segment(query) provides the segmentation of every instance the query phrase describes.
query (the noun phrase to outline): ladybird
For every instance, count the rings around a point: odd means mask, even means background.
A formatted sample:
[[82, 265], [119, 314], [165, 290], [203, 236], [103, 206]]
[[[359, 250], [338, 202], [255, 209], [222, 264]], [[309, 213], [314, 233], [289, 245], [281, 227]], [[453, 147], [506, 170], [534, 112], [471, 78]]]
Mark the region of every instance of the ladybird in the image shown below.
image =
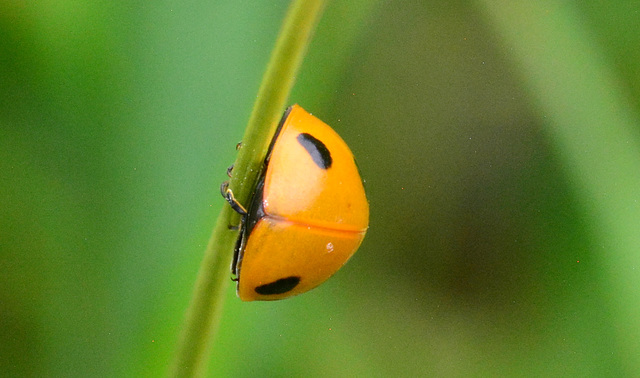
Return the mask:
[[241, 228], [231, 269], [237, 283], [237, 294], [242, 301], [283, 299], [305, 292], [318, 286], [334, 274], [351, 257], [361, 244], [368, 228], [369, 208], [361, 178], [352, 153], [347, 145], [332, 128], [297, 105], [293, 105], [285, 111], [270, 146], [248, 208], [237, 202], [225, 181], [220, 190], [234, 210], [242, 214]]

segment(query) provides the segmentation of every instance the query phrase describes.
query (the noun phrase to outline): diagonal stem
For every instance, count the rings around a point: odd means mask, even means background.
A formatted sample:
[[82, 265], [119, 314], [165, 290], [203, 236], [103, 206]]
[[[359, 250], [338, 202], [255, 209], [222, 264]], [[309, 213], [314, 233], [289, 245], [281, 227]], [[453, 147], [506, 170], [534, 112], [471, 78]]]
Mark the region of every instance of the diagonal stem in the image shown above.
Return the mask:
[[[244, 135], [242, 148], [234, 165], [234, 174], [230, 185], [240, 203], [247, 203], [253, 189], [280, 116], [284, 108], [310, 41], [312, 34], [324, 8], [325, 0], [294, 0], [289, 8], [265, 74]], [[239, 215], [232, 211], [231, 207], [224, 205], [219, 215], [206, 249], [196, 282], [191, 302], [187, 311], [174, 359], [169, 373], [170, 377], [196, 377], [205, 375], [209, 356], [209, 351], [220, 322], [224, 300], [230, 280], [230, 266], [238, 230], [229, 230], [229, 225], [239, 223]]]

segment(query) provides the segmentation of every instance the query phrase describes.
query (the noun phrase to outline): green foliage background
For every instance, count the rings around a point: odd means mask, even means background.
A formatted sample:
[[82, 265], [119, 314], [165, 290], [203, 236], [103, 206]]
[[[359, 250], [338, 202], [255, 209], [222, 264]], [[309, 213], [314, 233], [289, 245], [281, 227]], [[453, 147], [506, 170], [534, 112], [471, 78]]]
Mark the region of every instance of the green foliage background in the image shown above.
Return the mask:
[[[639, 374], [640, 288], [639, 128], [640, 100], [640, 6], [635, 2], [590, 0], [570, 5], [560, 1], [522, 2], [353, 1], [333, 0], [327, 7], [291, 98], [335, 128], [352, 147], [364, 178], [371, 206], [371, 228], [360, 250], [334, 278], [310, 293], [278, 303], [241, 303], [230, 288], [220, 333], [212, 351], [211, 376], [490, 376], [615, 376]], [[233, 159], [286, 7], [286, 1], [141, 2], [11, 1], [0, 2], [0, 370], [3, 376], [157, 376], [166, 373], [208, 235], [223, 201], [217, 189]]]

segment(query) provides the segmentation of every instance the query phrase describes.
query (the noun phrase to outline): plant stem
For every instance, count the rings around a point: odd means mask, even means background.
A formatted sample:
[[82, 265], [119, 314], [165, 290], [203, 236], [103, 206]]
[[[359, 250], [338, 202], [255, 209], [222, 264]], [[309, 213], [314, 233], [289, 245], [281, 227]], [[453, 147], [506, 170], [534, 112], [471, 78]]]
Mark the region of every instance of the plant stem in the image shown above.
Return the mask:
[[[294, 0], [289, 8], [265, 74], [244, 135], [242, 147], [238, 154], [230, 184], [237, 200], [247, 204], [261, 169], [268, 148], [304, 57], [313, 31], [320, 17], [326, 0]], [[220, 322], [224, 300], [230, 280], [230, 267], [238, 231], [229, 229], [229, 225], [237, 225], [240, 221], [239, 215], [232, 210], [230, 206], [224, 205], [219, 215], [206, 249], [196, 282], [191, 302], [188, 309], [172, 366], [169, 373], [171, 377], [205, 376], [211, 343], [214, 338]]]

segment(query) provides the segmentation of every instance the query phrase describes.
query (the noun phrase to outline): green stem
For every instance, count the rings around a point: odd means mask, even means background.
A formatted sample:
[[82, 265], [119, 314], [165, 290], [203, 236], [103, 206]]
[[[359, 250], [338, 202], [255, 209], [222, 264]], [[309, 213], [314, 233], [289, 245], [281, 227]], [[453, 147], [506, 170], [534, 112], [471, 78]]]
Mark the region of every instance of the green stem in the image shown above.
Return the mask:
[[[241, 149], [234, 165], [233, 177], [230, 184], [237, 200], [246, 204], [253, 190], [268, 148], [304, 57], [313, 31], [320, 17], [326, 0], [294, 0], [291, 5], [286, 16], [264, 77], [245, 132]], [[198, 274], [192, 299], [188, 309], [172, 366], [169, 375], [173, 377], [192, 377], [205, 375], [211, 343], [218, 328], [222, 314], [222, 308], [230, 279], [230, 267], [238, 231], [229, 229], [229, 225], [239, 225], [240, 217], [228, 206], [223, 206], [210, 239]]]

